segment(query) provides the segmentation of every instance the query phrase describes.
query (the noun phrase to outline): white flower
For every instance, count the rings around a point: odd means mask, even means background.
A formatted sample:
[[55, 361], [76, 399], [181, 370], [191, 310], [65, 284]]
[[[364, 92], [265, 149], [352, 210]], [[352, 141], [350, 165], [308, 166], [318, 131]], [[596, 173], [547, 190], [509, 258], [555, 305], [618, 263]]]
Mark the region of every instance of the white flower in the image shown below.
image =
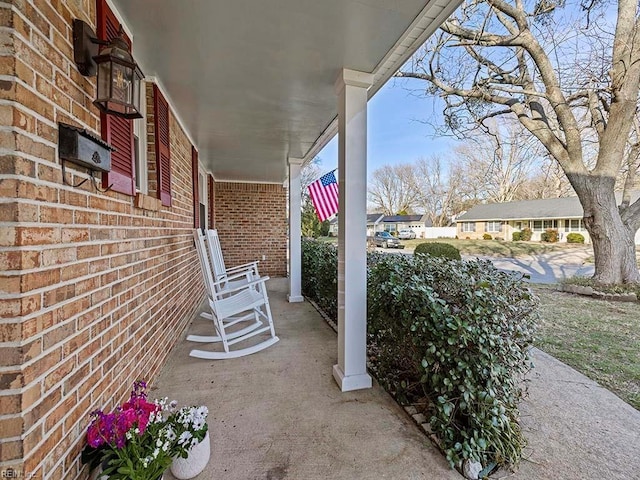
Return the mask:
[[176, 436], [175, 432], [171, 426], [170, 425], [164, 430], [165, 436], [169, 441], [171, 441], [175, 440]]
[[179, 445], [183, 445], [187, 442], [192, 438], [192, 434], [190, 432], [186, 431], [179, 436], [178, 443]]

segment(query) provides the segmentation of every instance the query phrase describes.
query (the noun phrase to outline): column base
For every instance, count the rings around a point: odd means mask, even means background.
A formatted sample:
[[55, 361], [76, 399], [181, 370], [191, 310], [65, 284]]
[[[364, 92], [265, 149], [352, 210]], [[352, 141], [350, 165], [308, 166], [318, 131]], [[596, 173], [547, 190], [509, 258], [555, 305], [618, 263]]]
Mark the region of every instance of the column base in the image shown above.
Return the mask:
[[300, 295], [288, 295], [287, 298], [289, 303], [295, 303], [302, 302], [304, 301], [304, 297]]
[[340, 388], [342, 392], [371, 388], [372, 386], [372, 379], [367, 373], [347, 376], [346, 377], [340, 366], [336, 364], [333, 367], [333, 376]]

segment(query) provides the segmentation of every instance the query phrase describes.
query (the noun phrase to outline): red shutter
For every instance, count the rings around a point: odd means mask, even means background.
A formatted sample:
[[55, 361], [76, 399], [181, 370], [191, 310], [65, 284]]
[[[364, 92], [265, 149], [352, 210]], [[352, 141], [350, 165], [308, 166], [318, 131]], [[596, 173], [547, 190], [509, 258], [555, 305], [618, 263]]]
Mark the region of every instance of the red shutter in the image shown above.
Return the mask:
[[[107, 114], [100, 112], [102, 138], [118, 150], [111, 153], [111, 171], [103, 174], [103, 187], [110, 186], [112, 190], [134, 196], [136, 190], [135, 185], [135, 166], [133, 121]], [[120, 28], [120, 24], [105, 0], [97, 0], [97, 34], [100, 39], [109, 40], [117, 36]], [[127, 42], [131, 45], [130, 39], [126, 38]]]
[[192, 145], [192, 173], [193, 195], [194, 228], [200, 228], [200, 209], [199, 200], [198, 177], [199, 167], [198, 156], [198, 152]]
[[158, 198], [160, 198], [162, 205], [171, 206], [171, 176], [170, 143], [169, 110], [168, 104], [156, 84], [153, 85], [154, 99], [154, 116], [157, 183]]

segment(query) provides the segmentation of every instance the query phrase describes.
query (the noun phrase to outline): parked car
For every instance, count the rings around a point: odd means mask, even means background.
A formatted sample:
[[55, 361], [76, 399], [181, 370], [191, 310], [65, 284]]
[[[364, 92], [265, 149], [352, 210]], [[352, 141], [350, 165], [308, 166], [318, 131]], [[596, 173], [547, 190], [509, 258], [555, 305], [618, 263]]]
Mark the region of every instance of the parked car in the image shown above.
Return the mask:
[[374, 237], [368, 237], [368, 240], [376, 246], [384, 248], [395, 248], [402, 249], [405, 247], [401, 243], [398, 238], [392, 236], [389, 232], [384, 231], [382, 232], [375, 232]]
[[416, 234], [413, 230], [409, 229], [401, 229], [398, 234], [398, 238], [401, 239], [414, 239], [416, 238]]

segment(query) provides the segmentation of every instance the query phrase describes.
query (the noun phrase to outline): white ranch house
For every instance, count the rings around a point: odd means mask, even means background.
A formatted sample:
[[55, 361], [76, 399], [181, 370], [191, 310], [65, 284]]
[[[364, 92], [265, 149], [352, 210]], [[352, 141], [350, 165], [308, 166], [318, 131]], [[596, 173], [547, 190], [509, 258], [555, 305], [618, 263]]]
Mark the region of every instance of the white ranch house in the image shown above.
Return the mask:
[[[532, 200], [478, 205], [472, 208], [458, 218], [457, 227], [457, 236], [461, 239], [482, 239], [485, 233], [491, 234], [492, 238], [512, 241], [514, 232], [519, 232], [525, 228], [530, 228], [532, 232], [532, 241], [541, 241], [541, 234], [548, 229], [558, 230], [560, 242], [566, 242], [567, 234], [572, 233], [579, 233], [585, 237], [585, 244], [590, 242], [589, 234], [583, 224], [583, 209], [577, 197]], [[632, 195], [632, 202], [640, 196], [640, 191], [634, 191]], [[635, 243], [640, 245], [640, 231], [636, 233]], [[620, 194], [616, 195], [620, 203]]]

